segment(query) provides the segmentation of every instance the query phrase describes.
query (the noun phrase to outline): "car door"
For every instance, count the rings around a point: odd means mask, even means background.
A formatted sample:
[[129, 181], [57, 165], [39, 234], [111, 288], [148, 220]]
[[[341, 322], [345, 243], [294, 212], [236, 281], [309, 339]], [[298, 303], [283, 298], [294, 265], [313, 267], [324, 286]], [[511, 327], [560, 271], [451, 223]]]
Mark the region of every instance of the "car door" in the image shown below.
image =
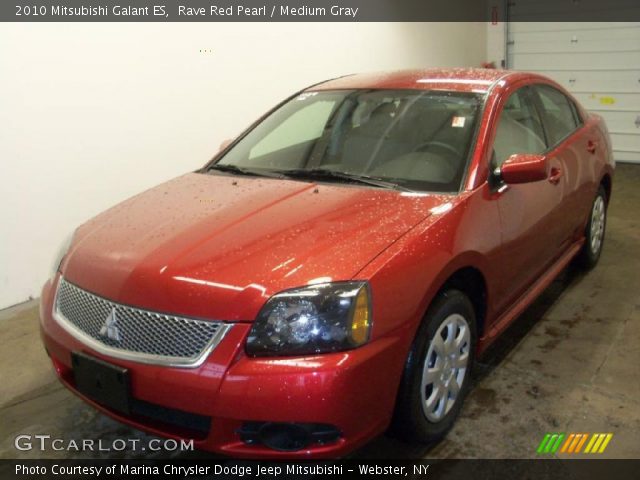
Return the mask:
[[500, 111], [493, 143], [493, 153], [491, 162], [493, 198], [497, 203], [500, 217], [501, 243], [496, 256], [497, 281], [496, 286], [497, 293], [495, 307], [500, 314], [526, 290], [560, 253], [563, 231], [559, 224], [561, 220], [562, 191], [555, 176], [560, 168], [557, 158], [549, 161], [549, 169], [552, 176], [545, 180], [534, 182], [508, 185], [501, 181], [499, 171], [502, 163], [514, 154], [544, 154], [549, 147], [542, 124], [539, 110], [535, 104], [534, 95], [529, 86], [524, 86], [511, 93]]
[[548, 160], [557, 166], [557, 170], [551, 173], [557, 177], [557, 187], [562, 193], [562, 206], [563, 214], [557, 227], [562, 228], [562, 248], [569, 247], [574, 240], [582, 235], [582, 230], [593, 199], [593, 195], [590, 160], [597, 154], [598, 147], [594, 141], [586, 136], [586, 132], [580, 132], [583, 122], [573, 101], [562, 92], [549, 84], [537, 84], [532, 87], [532, 91], [535, 95], [534, 99], [540, 112], [544, 129], [550, 147], [547, 153]]

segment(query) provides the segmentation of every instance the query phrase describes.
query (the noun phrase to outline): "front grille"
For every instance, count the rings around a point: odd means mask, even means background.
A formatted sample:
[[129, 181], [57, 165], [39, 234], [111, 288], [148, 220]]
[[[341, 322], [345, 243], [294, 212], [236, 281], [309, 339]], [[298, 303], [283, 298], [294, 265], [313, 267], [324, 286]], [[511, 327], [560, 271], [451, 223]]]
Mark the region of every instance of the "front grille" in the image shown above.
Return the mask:
[[77, 338], [98, 351], [115, 357], [142, 362], [187, 367], [199, 366], [220, 341], [231, 325], [220, 322], [198, 320], [153, 312], [115, 303], [86, 291], [61, 278], [57, 292], [54, 315], [61, 325]]

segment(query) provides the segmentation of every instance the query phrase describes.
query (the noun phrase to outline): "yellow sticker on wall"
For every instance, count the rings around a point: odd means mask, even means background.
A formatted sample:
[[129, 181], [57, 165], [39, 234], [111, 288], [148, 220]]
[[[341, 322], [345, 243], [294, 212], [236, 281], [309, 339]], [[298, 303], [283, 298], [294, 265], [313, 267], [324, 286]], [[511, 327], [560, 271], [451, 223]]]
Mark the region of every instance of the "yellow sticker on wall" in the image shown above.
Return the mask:
[[600, 104], [605, 105], [610, 105], [615, 104], [615, 98], [608, 96], [602, 96], [604, 97], [600, 97]]

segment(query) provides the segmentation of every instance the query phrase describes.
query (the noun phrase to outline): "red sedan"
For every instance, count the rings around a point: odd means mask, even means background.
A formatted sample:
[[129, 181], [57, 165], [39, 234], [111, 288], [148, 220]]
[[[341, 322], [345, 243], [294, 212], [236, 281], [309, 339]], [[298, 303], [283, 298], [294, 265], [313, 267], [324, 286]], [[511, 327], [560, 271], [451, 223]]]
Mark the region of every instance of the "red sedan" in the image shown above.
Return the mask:
[[198, 448], [244, 457], [332, 457], [344, 455], [392, 426], [406, 438], [427, 443], [443, 436], [452, 425], [467, 393], [474, 361], [572, 259], [589, 268], [596, 264], [602, 249], [614, 164], [607, 130], [601, 118], [584, 110], [561, 86], [539, 75], [495, 70], [437, 69], [342, 77], [310, 87], [278, 105], [217, 154], [209, 164], [121, 203], [78, 228], [56, 262], [56, 269], [41, 295], [42, 338], [62, 383], [86, 401], [119, 421], [161, 436], [194, 439]]

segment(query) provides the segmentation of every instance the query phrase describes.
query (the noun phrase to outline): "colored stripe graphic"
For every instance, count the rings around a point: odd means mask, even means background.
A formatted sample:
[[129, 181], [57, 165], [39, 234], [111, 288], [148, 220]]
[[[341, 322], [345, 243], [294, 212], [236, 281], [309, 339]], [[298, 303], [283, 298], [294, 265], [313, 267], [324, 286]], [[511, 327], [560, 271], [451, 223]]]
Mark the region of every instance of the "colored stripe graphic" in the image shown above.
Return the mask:
[[585, 441], [588, 436], [588, 434], [574, 434], [574, 439], [569, 447], [568, 452], [569, 453], [579, 453], [583, 442]]
[[588, 443], [584, 453], [599, 454], [603, 453], [608, 445], [613, 435], [612, 433], [594, 433]]
[[565, 437], [565, 433], [547, 433], [539, 445], [537, 449], [537, 454], [552, 454], [556, 452], [562, 443]]
[[553, 454], [557, 453], [568, 454], [576, 454], [580, 453], [589, 454], [600, 454], [604, 452], [613, 436], [613, 433], [596, 433], [592, 434], [586, 433], [546, 433], [536, 450], [538, 454]]
[[572, 443], [576, 436], [576, 434], [572, 433], [567, 437], [567, 438], [560, 451], [560, 453], [566, 453], [570, 444]]
[[540, 454], [544, 452], [544, 449], [548, 441], [551, 436], [551, 434], [547, 433], [539, 445], [537, 449], [537, 453]]
[[581, 450], [587, 439], [589, 435], [586, 433], [580, 435], [582, 436], [582, 437], [577, 446], [576, 445], [575, 453], [580, 453]]
[[611, 433], [607, 433], [605, 439], [602, 444], [599, 451], [598, 452], [599, 454], [603, 453], [612, 438], [613, 434]]
[[563, 439], [564, 439], [565, 435], [566, 434], [562, 433], [560, 434], [559, 434], [557, 439], [555, 443], [551, 449], [551, 453], [555, 453], [557, 451], [561, 444]]

